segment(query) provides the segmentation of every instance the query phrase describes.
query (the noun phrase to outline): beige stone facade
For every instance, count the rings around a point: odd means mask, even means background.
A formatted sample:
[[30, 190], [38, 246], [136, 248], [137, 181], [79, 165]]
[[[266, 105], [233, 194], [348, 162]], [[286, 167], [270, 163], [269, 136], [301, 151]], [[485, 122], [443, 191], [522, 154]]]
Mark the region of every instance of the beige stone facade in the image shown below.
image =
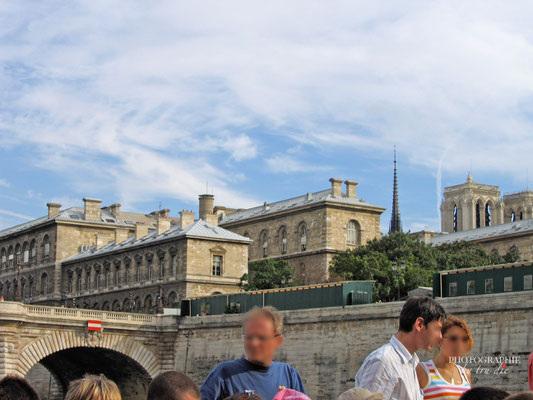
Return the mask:
[[332, 178], [330, 189], [272, 203], [265, 203], [261, 206], [243, 210], [229, 210], [224, 207], [215, 207], [214, 211], [220, 215], [220, 226], [254, 240], [249, 251], [250, 262], [266, 258], [283, 259], [288, 260], [297, 276], [304, 284], [324, 282], [336, 278], [329, 275], [329, 265], [334, 255], [341, 251], [359, 246], [376, 237], [380, 237], [380, 217], [384, 209], [359, 199], [356, 194], [356, 182], [345, 180], [346, 192], [342, 191], [342, 180]]
[[[192, 211], [182, 211], [180, 218], [170, 217], [168, 208], [148, 214], [121, 212], [119, 203], [101, 208], [100, 200], [84, 198], [84, 208], [78, 207], [61, 210], [60, 204], [48, 203], [48, 215], [27, 223], [0, 231], [0, 296], [7, 300], [21, 300], [28, 303], [75, 306], [84, 308], [154, 312], [159, 305], [178, 307], [182, 298], [237, 291], [240, 277], [247, 271], [248, 247], [250, 240], [218, 227], [216, 215], [204, 216], [211, 224], [195, 219]], [[213, 272], [215, 262], [218, 270]]]
[[487, 252], [503, 255], [510, 251], [517, 251], [521, 261], [533, 260], [533, 191], [527, 190], [505, 195], [501, 197], [499, 187], [477, 183], [473, 181], [471, 174], [468, 174], [466, 182], [462, 184], [444, 188], [444, 197], [441, 207], [441, 235], [425, 232], [416, 233], [425, 241], [437, 245], [460, 241], [469, 241], [479, 243]]

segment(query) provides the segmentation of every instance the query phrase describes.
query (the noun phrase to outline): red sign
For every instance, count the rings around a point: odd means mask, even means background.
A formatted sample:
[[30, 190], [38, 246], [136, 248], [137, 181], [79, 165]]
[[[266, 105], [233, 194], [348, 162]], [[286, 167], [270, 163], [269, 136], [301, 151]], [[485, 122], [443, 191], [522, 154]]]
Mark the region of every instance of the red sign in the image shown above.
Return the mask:
[[88, 331], [102, 331], [102, 322], [97, 320], [88, 320], [88, 326], [87, 324]]

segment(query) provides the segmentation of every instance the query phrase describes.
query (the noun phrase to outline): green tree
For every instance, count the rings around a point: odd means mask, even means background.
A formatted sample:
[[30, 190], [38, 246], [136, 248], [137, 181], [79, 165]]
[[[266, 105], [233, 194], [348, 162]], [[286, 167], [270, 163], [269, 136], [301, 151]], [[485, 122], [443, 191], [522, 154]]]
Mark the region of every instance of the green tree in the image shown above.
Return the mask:
[[[434, 272], [445, 270], [513, 262], [517, 260], [519, 256], [516, 250], [502, 256], [495, 254], [489, 254], [476, 243], [470, 242], [458, 242], [434, 247], [421, 241], [418, 237], [407, 233], [394, 233], [370, 241], [360, 247], [337, 254], [331, 262], [330, 271], [342, 279], [351, 280], [375, 280], [374, 293], [374, 301], [390, 301], [398, 297], [398, 285], [400, 285], [400, 297], [406, 295], [408, 291], [420, 286], [432, 286], [432, 277]], [[404, 271], [393, 269], [393, 262], [400, 266], [403, 261], [406, 267]]]
[[239, 287], [246, 291], [269, 289], [300, 285], [300, 281], [294, 277], [294, 272], [289, 263], [285, 260], [264, 259], [248, 263], [248, 273], [243, 275], [240, 279]]

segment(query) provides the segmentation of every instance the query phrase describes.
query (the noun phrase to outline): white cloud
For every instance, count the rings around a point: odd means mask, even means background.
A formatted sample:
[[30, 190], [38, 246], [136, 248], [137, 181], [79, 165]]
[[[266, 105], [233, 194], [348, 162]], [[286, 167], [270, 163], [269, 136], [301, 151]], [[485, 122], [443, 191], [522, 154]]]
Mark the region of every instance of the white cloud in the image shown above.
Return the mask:
[[26, 220], [31, 220], [35, 218], [33, 217], [17, 213], [9, 210], [1, 209], [0, 210], [0, 214], [6, 215], [12, 217], [14, 217]]
[[6, 179], [0, 178], [0, 186], [5, 187], [10, 187], [10, 184]]
[[190, 3], [162, 1], [155, 4], [96, 1], [77, 3], [3, 3], [0, 15], [0, 86], [9, 94], [0, 101], [0, 146], [31, 146], [39, 149], [38, 167], [71, 173], [73, 184], [84, 191], [104, 184], [117, 189], [119, 196], [132, 202], [162, 193], [185, 199], [194, 199], [207, 180], [215, 187], [219, 201], [244, 206], [258, 203], [252, 196], [231, 188], [235, 175], [244, 180], [241, 164], [260, 157], [274, 172], [304, 173], [329, 166], [308, 162], [298, 154], [264, 152], [265, 143], [276, 149], [278, 139], [288, 147], [347, 148], [382, 153], [396, 144], [403, 161], [432, 171], [437, 176], [469, 170], [504, 173], [516, 182], [522, 182], [525, 169], [532, 166], [529, 155], [533, 140], [530, 112], [533, 88], [533, 27], [527, 19], [533, 9], [531, 2], [477, 1], [424, 2], [306, 1], [257, 3], [243, 0], [226, 2], [204, 1]]

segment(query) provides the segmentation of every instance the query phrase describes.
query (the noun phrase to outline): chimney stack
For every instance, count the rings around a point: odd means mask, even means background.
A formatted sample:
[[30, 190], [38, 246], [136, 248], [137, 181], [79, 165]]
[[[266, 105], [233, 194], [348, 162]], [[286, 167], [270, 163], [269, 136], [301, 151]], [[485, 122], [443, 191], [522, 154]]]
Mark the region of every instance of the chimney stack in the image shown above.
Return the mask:
[[181, 229], [183, 229], [194, 222], [194, 217], [195, 213], [192, 211], [184, 210], [179, 213], [180, 215], [180, 225]]
[[120, 243], [124, 241], [124, 240], [128, 238], [128, 229], [125, 229], [119, 228], [115, 230], [115, 245]]
[[209, 214], [207, 214], [206, 217], [205, 222], [210, 224], [213, 225], [218, 226], [219, 217], [217, 214], [213, 213]]
[[164, 218], [169, 218], [170, 209], [166, 208], [164, 209], [163, 209], [159, 211], [159, 215]]
[[48, 218], [50, 218], [55, 216], [60, 213], [61, 204], [55, 203], [47, 203], [48, 211]]
[[83, 198], [84, 204], [84, 219], [88, 221], [96, 221], [101, 222], [101, 205], [102, 201], [97, 199]]
[[170, 219], [159, 216], [157, 220], [157, 234], [159, 235], [170, 229]]
[[355, 199], [356, 197], [356, 187], [358, 183], [358, 182], [351, 180], [345, 180], [344, 182], [346, 186], [346, 193], [348, 198]]
[[148, 227], [147, 225], [143, 223], [137, 222], [135, 226], [135, 237], [137, 241], [148, 233]]
[[108, 207], [109, 209], [109, 210], [114, 217], [118, 219], [120, 218], [120, 210], [121, 204], [117, 203], [114, 203]]
[[332, 178], [328, 179], [331, 183], [332, 192], [332, 196], [337, 197], [342, 197], [342, 179]]
[[206, 220], [206, 216], [207, 214], [211, 214], [213, 213], [214, 201], [214, 195], [210, 194], [204, 194], [199, 196], [199, 219]]

